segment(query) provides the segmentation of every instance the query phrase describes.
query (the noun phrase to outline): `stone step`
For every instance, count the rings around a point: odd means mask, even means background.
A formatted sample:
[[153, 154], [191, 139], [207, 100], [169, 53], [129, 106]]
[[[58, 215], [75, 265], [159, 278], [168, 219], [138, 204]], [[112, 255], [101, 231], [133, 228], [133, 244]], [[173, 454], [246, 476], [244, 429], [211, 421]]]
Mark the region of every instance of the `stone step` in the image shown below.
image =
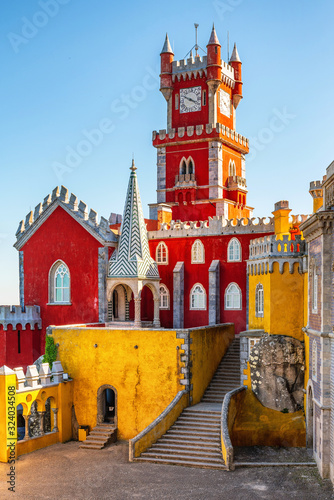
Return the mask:
[[181, 460], [185, 462], [202, 462], [202, 463], [206, 460], [211, 463], [224, 464], [222, 457], [208, 457], [207, 455], [199, 456], [189, 456], [186, 454], [164, 454], [166, 453], [157, 454], [150, 452], [144, 452], [141, 456], [141, 458], [161, 459], [165, 458], [170, 460], [177, 459]]
[[151, 448], [149, 452], [144, 452], [143, 456], [148, 456], [148, 455], [157, 457], [158, 456], [163, 456], [167, 454], [174, 455], [186, 455], [195, 459], [199, 457], [204, 458], [216, 458], [221, 459], [222, 455], [218, 449], [209, 450], [207, 449], [203, 450], [199, 446], [197, 450], [192, 448], [170, 447], [164, 447], [160, 446], [160, 447]]
[[107, 439], [113, 434], [113, 431], [109, 432], [110, 431], [105, 431], [95, 430], [93, 429], [89, 435], [94, 435], [103, 437]]
[[92, 432], [87, 438], [87, 440], [92, 440], [101, 442], [105, 443], [107, 442], [109, 438], [105, 436], [97, 434], [95, 434]]
[[82, 442], [85, 444], [87, 443], [91, 444], [104, 445], [106, 442], [106, 440], [103, 440], [93, 437], [91, 439], [89, 435], [86, 440], [86, 441]]
[[188, 407], [183, 410], [182, 415], [186, 414], [186, 415], [190, 414], [202, 416], [207, 417], [211, 417], [215, 418], [221, 414], [221, 411], [217, 410], [205, 410], [197, 409], [196, 406], [194, 407]]
[[160, 438], [156, 443], [152, 444], [152, 448], [164, 446], [168, 446], [170, 448], [187, 449], [202, 450], [202, 449], [214, 451], [219, 450], [220, 440], [205, 442], [201, 441], [199, 444], [198, 440], [168, 439]]
[[160, 438], [161, 441], [161, 439], [170, 441], [171, 440], [175, 441], [188, 442], [194, 442], [209, 443], [216, 443], [216, 442], [220, 443], [221, 441], [220, 433], [216, 433], [212, 435], [206, 436], [205, 435], [199, 436], [195, 435], [192, 433], [170, 433], [168, 432]]
[[104, 446], [105, 445], [101, 445], [89, 443], [84, 442], [81, 446], [80, 444], [80, 448], [85, 449], [94, 449], [99, 450], [103, 448]]
[[187, 427], [190, 429], [194, 428], [194, 427], [198, 429], [204, 429], [213, 430], [215, 429], [220, 428], [220, 422], [210, 423], [204, 420], [200, 421], [198, 419], [197, 423], [196, 421], [185, 420], [178, 419], [176, 423], [177, 426]]
[[142, 456], [135, 459], [135, 461], [140, 462], [158, 463], [168, 465], [173, 465], [193, 467], [206, 468], [220, 469], [227, 470], [223, 460], [221, 464], [219, 463], [211, 463], [211, 461], [196, 462], [191, 460], [183, 460], [179, 457], [171, 459], [171, 457], [167, 458], [158, 458], [154, 459], [147, 457]]
[[169, 435], [177, 436], [178, 435], [183, 434], [187, 436], [194, 436], [208, 438], [212, 437], [216, 437], [218, 433], [218, 431], [211, 431], [203, 430], [205, 431], [199, 430], [193, 430], [189, 431], [188, 429], [184, 428], [172, 428], [166, 433]]

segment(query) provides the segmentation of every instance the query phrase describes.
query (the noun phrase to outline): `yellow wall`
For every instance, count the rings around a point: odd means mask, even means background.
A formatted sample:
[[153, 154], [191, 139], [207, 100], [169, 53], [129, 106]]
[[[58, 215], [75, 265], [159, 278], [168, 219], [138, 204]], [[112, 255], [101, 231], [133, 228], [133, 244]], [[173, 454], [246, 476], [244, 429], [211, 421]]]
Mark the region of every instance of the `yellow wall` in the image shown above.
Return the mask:
[[267, 446], [304, 447], [306, 444], [306, 429], [304, 415], [302, 410], [292, 413], [284, 413], [264, 407], [258, 400], [251, 390], [248, 389], [239, 394], [244, 396], [240, 397], [236, 400], [237, 410], [232, 412], [236, 415], [234, 421], [231, 435], [231, 439], [233, 446]]
[[184, 377], [180, 369], [185, 365], [181, 360], [181, 345], [184, 340], [176, 338], [176, 332], [171, 330], [114, 330], [102, 328], [65, 328], [57, 327], [52, 333], [55, 343], [59, 343], [58, 354], [64, 369], [74, 380], [74, 408], [79, 425], [89, 425], [91, 429], [97, 424], [97, 390], [103, 385], [107, 384], [113, 386], [117, 393], [117, 407], [118, 439], [131, 439], [150, 424], [167, 406], [183, 387], [178, 381]]
[[[16, 424], [16, 403], [14, 400], [14, 406], [8, 404], [9, 389], [16, 386], [16, 375], [12, 373], [7, 375], [0, 375], [0, 462], [7, 462], [10, 454], [9, 444], [14, 440], [16, 442], [17, 425]], [[14, 421], [12, 418], [8, 419], [8, 409], [14, 408]], [[11, 434], [9, 434], [8, 429], [10, 429]], [[15, 456], [16, 454], [16, 448], [15, 450]]]
[[195, 329], [190, 331], [190, 336], [192, 340], [191, 347], [191, 357], [192, 365], [191, 369], [193, 390], [191, 392], [192, 400], [192, 404], [197, 404], [201, 399], [215, 372], [221, 360], [234, 338], [234, 324], [226, 324], [219, 328], [215, 327], [203, 329]]
[[[298, 272], [298, 264], [294, 264], [294, 272], [290, 274], [288, 262], [284, 264], [284, 269], [282, 275], [279, 271], [279, 264], [275, 262], [272, 273], [249, 276], [249, 329], [262, 329], [268, 333], [274, 335], [280, 335], [291, 336], [303, 341], [304, 335], [301, 328], [305, 325], [305, 300], [304, 289], [305, 275]], [[255, 318], [255, 291], [257, 283], [262, 283], [264, 290], [264, 318]]]

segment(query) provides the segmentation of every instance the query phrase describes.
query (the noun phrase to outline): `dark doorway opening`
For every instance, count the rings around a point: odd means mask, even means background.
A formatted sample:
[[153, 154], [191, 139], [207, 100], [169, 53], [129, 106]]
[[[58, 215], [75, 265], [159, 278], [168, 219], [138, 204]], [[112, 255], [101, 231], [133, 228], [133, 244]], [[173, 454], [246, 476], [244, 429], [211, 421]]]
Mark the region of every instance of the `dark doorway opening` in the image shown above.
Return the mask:
[[103, 394], [104, 418], [104, 422], [114, 423], [115, 419], [115, 404], [116, 402], [115, 393], [112, 389], [108, 388], [106, 389], [105, 389]]

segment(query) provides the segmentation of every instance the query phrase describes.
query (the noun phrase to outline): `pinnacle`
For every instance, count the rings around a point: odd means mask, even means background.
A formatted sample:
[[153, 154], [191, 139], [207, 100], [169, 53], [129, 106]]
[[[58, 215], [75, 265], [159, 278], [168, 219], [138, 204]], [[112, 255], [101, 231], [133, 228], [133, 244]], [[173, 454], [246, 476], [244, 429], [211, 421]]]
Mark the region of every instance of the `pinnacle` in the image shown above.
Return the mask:
[[161, 54], [165, 53], [169, 53], [174, 54], [171, 47], [169, 40], [168, 34], [166, 32], [166, 36], [163, 48], [162, 49]]
[[212, 45], [210, 44], [216, 45], [220, 45], [220, 43], [217, 36], [214, 24], [213, 25], [213, 26], [209, 42], [208, 41], [208, 45]]
[[137, 169], [137, 168], [135, 165], [134, 157], [132, 160], [132, 164], [130, 168], [131, 171], [135, 172]]
[[235, 42], [231, 57], [229, 62], [241, 62], [237, 49], [236, 44]]

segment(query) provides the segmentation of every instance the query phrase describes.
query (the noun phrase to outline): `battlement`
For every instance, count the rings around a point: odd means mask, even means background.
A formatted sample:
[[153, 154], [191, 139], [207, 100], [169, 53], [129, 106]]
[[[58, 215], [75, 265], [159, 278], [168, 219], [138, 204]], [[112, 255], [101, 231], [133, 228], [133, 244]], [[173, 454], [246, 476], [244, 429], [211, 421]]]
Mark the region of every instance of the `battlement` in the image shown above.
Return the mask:
[[[207, 56], [202, 57], [198, 56], [196, 57], [191, 57], [187, 59], [180, 60], [172, 62], [172, 80], [174, 83], [177, 78], [180, 82], [182, 78], [185, 81], [187, 77], [190, 78], [199, 76], [202, 77], [203, 75], [207, 76]], [[229, 87], [234, 88], [235, 84], [234, 68], [227, 63], [221, 60], [222, 76], [222, 81], [228, 85]]]
[[[36, 389], [52, 385], [57, 385], [64, 381], [64, 371], [62, 365], [60, 361], [55, 361], [52, 365], [52, 370], [50, 370], [49, 363], [41, 363], [39, 370], [35, 364], [28, 366], [25, 375], [22, 367], [18, 367], [13, 369], [15, 373], [17, 381], [17, 388], [16, 392], [18, 393], [33, 389]], [[51, 382], [51, 377], [54, 379]]]
[[322, 181], [318, 180], [316, 181], [310, 182], [310, 186], [309, 191], [322, 189]]
[[221, 216], [214, 216], [205, 221], [173, 221], [169, 224], [163, 223], [159, 231], [149, 231], [148, 234], [149, 239], [163, 239], [173, 237], [173, 238], [206, 236], [255, 233], [268, 232], [274, 232], [274, 224], [272, 216], [267, 222], [266, 217], [260, 218], [225, 219]]
[[8, 325], [12, 325], [13, 330], [17, 329], [17, 325], [21, 325], [22, 330], [26, 330], [27, 325], [30, 325], [30, 330], [38, 329], [42, 329], [42, 321], [40, 315], [40, 307], [36, 305], [32, 306], [26, 306], [22, 310], [21, 306], [15, 305], [8, 306], [2, 305], [4, 306], [0, 306], [0, 324], [6, 332]]
[[269, 257], [300, 257], [304, 255], [306, 251], [306, 246], [305, 242], [300, 235], [296, 235], [294, 240], [291, 240], [290, 235], [283, 235], [283, 239], [276, 239], [276, 235], [271, 235], [258, 238], [250, 241], [249, 250], [249, 261]]
[[249, 147], [249, 140], [245, 137], [226, 126], [219, 123], [215, 126], [212, 124], [201, 125], [184, 127], [180, 127], [177, 129], [172, 128], [167, 131], [165, 129], [157, 131], [153, 131], [152, 138], [154, 145], [158, 147], [160, 141], [168, 141], [175, 142], [186, 137], [215, 137], [215, 138], [219, 137], [224, 138], [228, 143], [233, 144], [243, 151]]
[[51, 207], [56, 208], [57, 204], [67, 208], [80, 222], [107, 242], [117, 242], [116, 237], [110, 229], [108, 220], [103, 217], [98, 221], [98, 213], [92, 209], [88, 210], [87, 205], [76, 197], [73, 193], [69, 194], [68, 188], [61, 186], [59, 189], [58, 185], [52, 192], [45, 197], [43, 201], [36, 206], [34, 210], [28, 213], [25, 219], [21, 221], [16, 233], [17, 242], [14, 246], [18, 246], [21, 240], [35, 227], [44, 222], [46, 214], [50, 213]]

